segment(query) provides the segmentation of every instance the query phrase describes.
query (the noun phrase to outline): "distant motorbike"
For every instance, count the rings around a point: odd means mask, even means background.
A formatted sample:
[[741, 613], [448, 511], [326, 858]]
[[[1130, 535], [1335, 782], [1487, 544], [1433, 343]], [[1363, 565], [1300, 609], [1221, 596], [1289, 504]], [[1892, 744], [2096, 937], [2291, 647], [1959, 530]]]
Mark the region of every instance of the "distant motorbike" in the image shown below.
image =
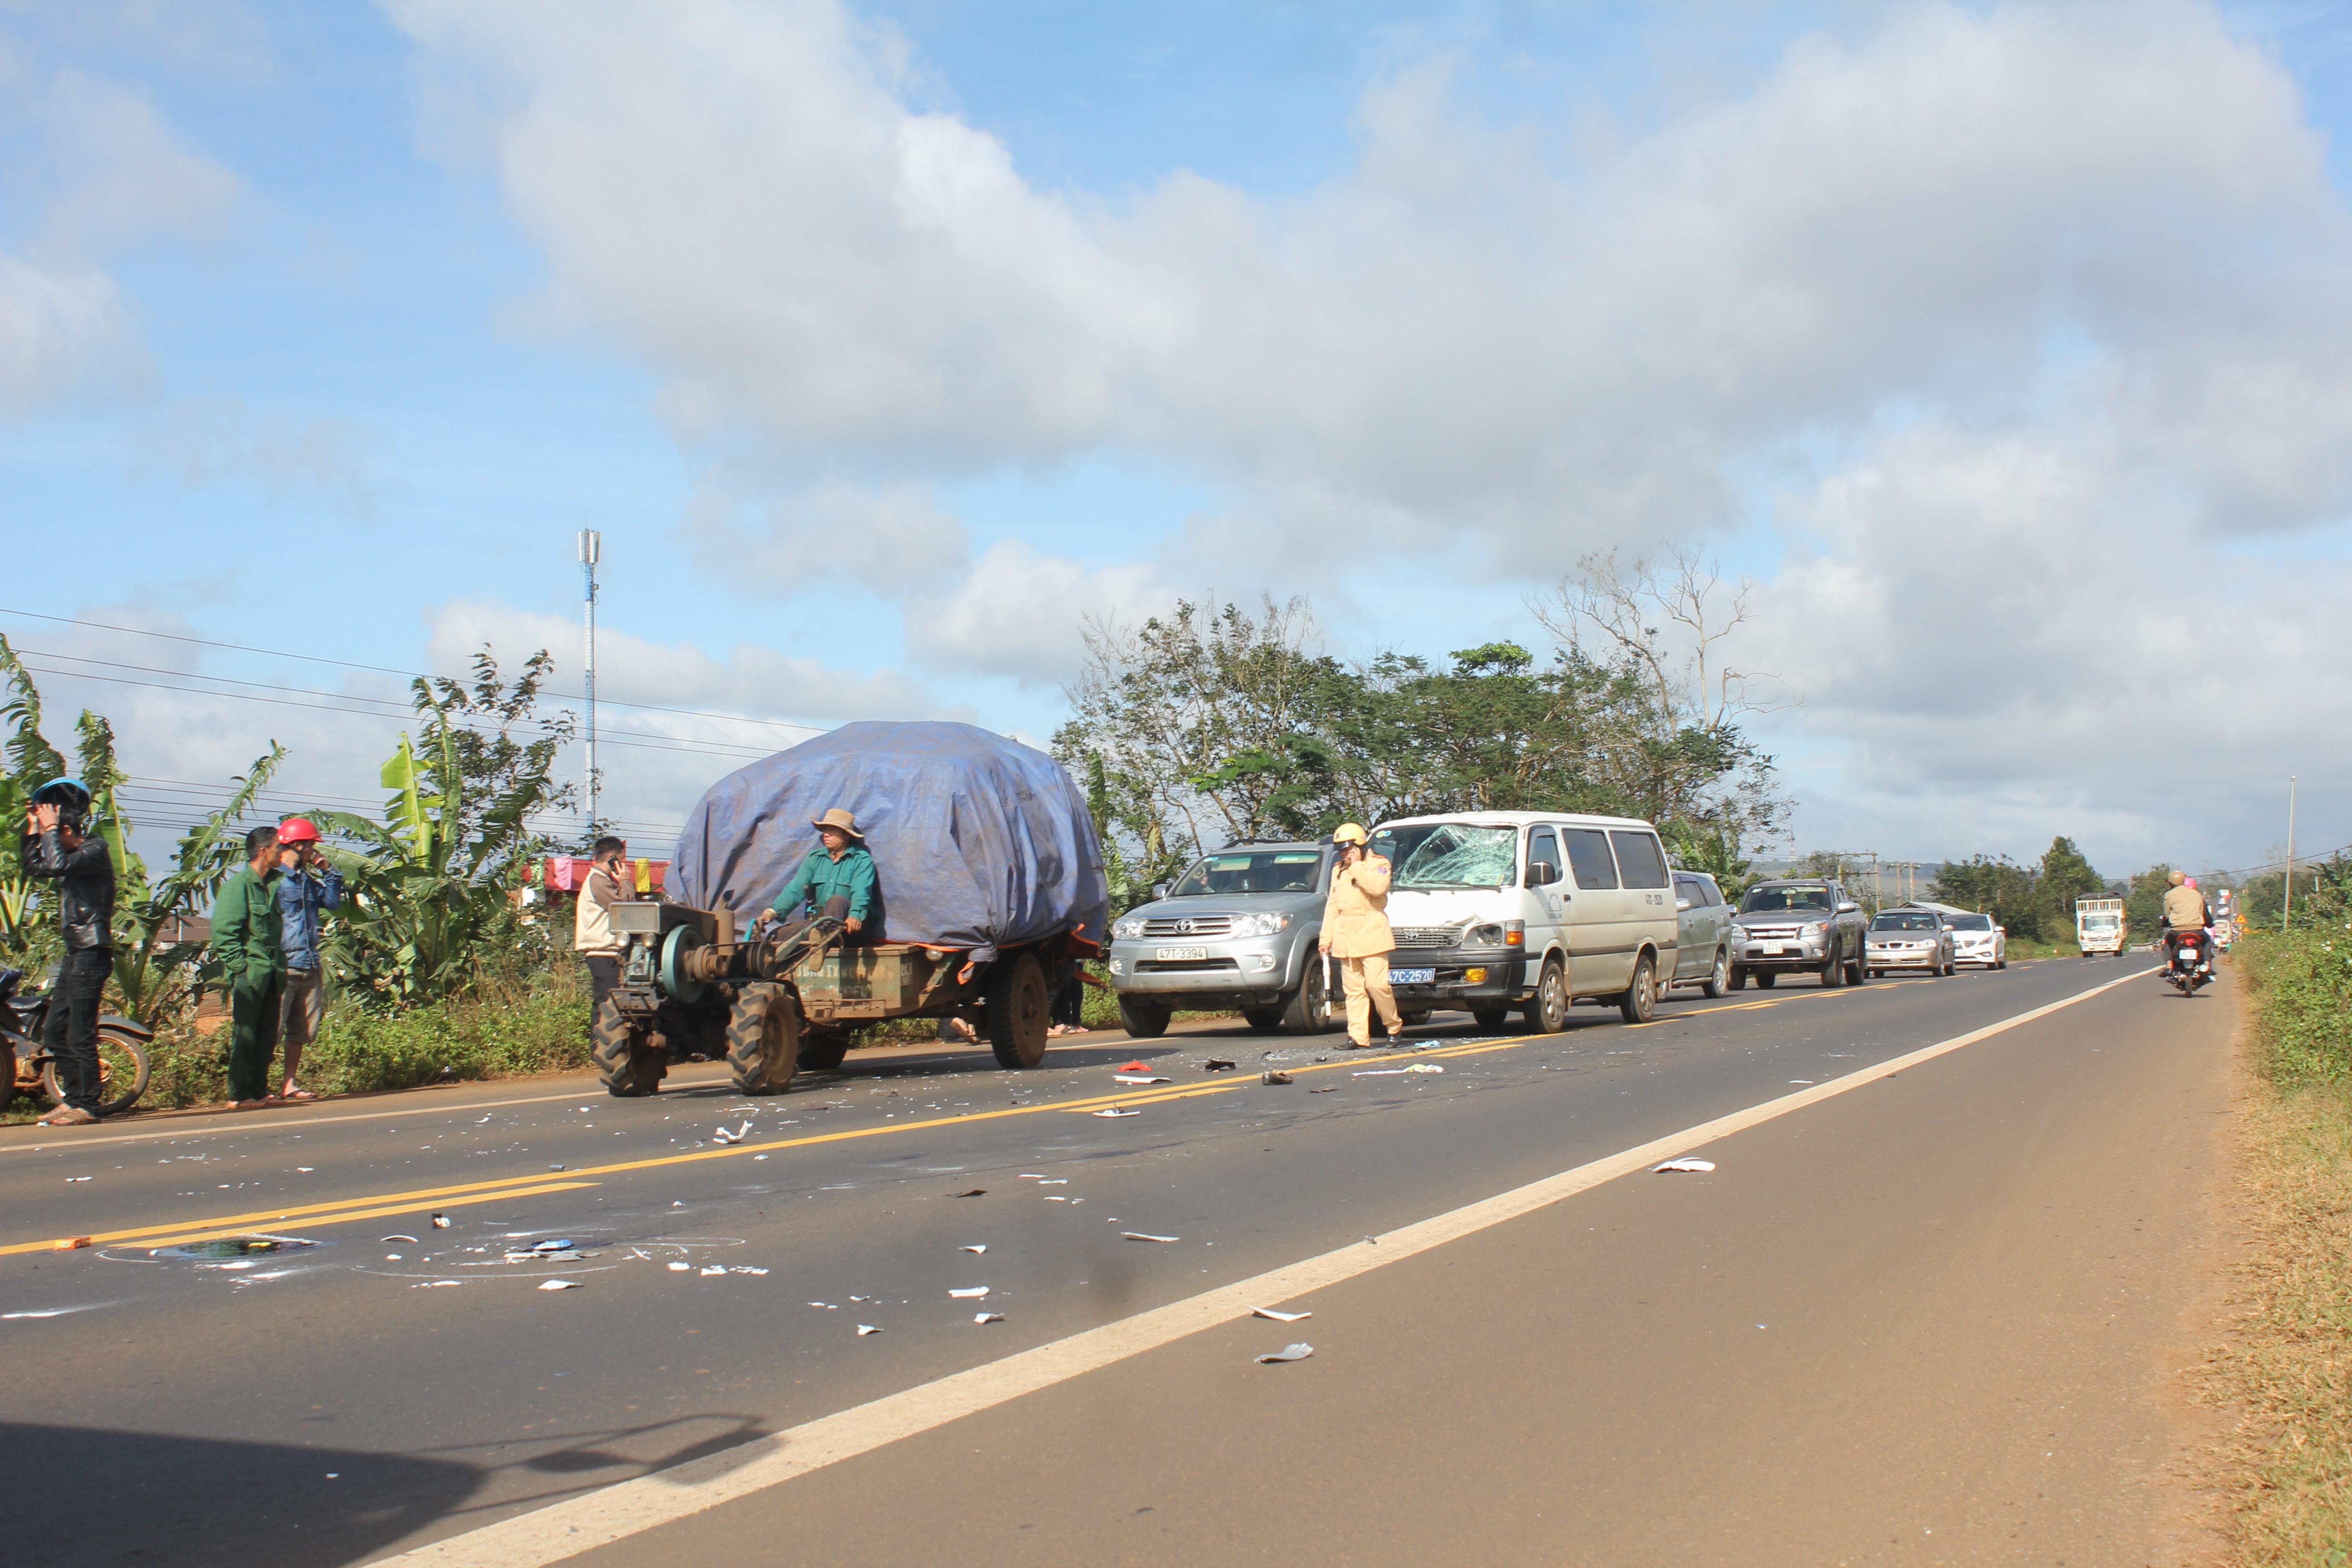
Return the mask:
[[[50, 1001], [47, 992], [21, 996], [16, 994], [25, 977], [21, 970], [0, 967], [0, 1041], [9, 1048], [11, 1071], [0, 1077], [0, 1111], [4, 1111], [16, 1095], [44, 1094], [53, 1106], [63, 1102], [55, 1059], [41, 1039]], [[134, 1106], [149, 1083], [150, 1068], [146, 1047], [154, 1032], [129, 1018], [102, 1014], [98, 1022], [100, 1076], [99, 1110], [101, 1115], [116, 1115]]]
[[2163, 942], [2167, 957], [2163, 977], [2184, 996], [2191, 995], [2213, 978], [2213, 945], [2210, 933], [2202, 931], [2178, 931], [2167, 932]]

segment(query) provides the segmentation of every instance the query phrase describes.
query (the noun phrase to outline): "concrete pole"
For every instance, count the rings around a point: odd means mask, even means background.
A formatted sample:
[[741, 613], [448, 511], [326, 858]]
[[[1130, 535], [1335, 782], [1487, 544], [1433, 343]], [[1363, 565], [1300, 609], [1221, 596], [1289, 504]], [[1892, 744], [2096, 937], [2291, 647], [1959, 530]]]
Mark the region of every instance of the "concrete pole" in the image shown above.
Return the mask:
[[2287, 848], [2283, 904], [2283, 932], [2291, 925], [2292, 903], [2292, 886], [2294, 859], [2294, 833], [2296, 775], [2290, 775], [2290, 805], [2287, 833]]
[[598, 825], [600, 783], [597, 771], [595, 696], [596, 665], [595, 617], [597, 598], [596, 569], [601, 554], [601, 533], [595, 531], [582, 530], [578, 535], [579, 558], [584, 571], [584, 635], [585, 775], [590, 828], [593, 834]]

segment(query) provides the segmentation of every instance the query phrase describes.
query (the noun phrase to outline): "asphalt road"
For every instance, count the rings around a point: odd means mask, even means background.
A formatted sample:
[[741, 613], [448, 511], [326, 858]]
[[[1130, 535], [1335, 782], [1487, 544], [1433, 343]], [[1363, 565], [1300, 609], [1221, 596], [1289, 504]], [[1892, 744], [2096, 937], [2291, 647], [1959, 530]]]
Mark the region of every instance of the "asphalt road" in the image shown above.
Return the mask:
[[[1003, 1073], [983, 1052], [871, 1052], [781, 1100], [745, 1101], [690, 1067], [655, 1101], [612, 1101], [587, 1082], [476, 1086], [260, 1114], [152, 1119], [70, 1137], [31, 1128], [0, 1133], [1, 1459], [33, 1500], [6, 1527], [11, 1563], [352, 1564], [446, 1541], [446, 1563], [583, 1562], [1016, 1563], [2129, 1563], [2172, 1561], [2165, 1373], [2206, 1286], [2233, 1004], [2228, 982], [2185, 1003], [2147, 977], [1706, 1143], [1712, 1174], [1624, 1174], [1373, 1266], [1379, 1245], [1497, 1195], [1955, 1038], [2135, 972], [2140, 961], [2051, 963], [1945, 980], [1675, 999], [1638, 1030], [1589, 1007], [1559, 1037], [1481, 1037], [1442, 1016], [1404, 1059], [1237, 1030], [1057, 1047], [1039, 1072]], [[943, 1394], [1164, 1318], [1226, 1285], [1335, 1256], [1331, 1282], [1277, 1303], [1315, 1315], [1295, 1325], [1223, 1315], [940, 1415]], [[913, 1423], [793, 1480], [731, 1494], [708, 1487], [755, 1443], [880, 1401]], [[169, 1243], [259, 1234], [289, 1239], [268, 1254], [175, 1257]], [[1123, 1089], [1110, 1069], [1134, 1058], [1174, 1083]], [[1255, 1363], [1293, 1340], [1316, 1346], [1304, 1363]], [[558, 1240], [580, 1257], [513, 1259]]]

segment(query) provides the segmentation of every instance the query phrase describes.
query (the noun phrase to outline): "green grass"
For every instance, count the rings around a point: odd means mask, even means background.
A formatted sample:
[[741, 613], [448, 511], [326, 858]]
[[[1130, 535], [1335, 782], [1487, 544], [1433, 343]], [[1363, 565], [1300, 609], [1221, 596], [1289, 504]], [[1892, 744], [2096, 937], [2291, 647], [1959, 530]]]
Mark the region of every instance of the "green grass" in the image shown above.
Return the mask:
[[2229, 1338], [2207, 1357], [2201, 1393], [2234, 1416], [2221, 1447], [2222, 1489], [2231, 1506], [2236, 1557], [2246, 1564], [2311, 1564], [2339, 1568], [2352, 1560], [2352, 1033], [2347, 1009], [2352, 985], [2352, 931], [2302, 931], [2251, 937], [2238, 945], [2231, 966], [2244, 978], [2252, 1005], [2247, 1035], [2250, 1089], [2240, 1121], [2241, 1210], [2252, 1244], [2233, 1284]]

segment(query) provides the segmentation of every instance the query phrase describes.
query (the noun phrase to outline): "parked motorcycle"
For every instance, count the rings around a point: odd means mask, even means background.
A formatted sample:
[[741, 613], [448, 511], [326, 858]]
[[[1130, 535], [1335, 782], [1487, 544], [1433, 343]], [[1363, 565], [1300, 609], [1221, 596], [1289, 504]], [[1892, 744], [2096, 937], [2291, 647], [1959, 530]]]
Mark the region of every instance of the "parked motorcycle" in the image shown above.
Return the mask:
[[[0, 967], [0, 1042], [8, 1047], [13, 1071], [0, 1075], [0, 1111], [4, 1111], [16, 1095], [45, 1094], [51, 1105], [62, 1103], [55, 1059], [41, 1039], [51, 998], [47, 992], [22, 996], [16, 994], [25, 977], [21, 970]], [[101, 1115], [116, 1115], [134, 1106], [149, 1083], [150, 1068], [146, 1047], [154, 1032], [131, 1019], [103, 1013], [97, 1021], [100, 1086], [98, 1109]]]
[[2167, 960], [2163, 977], [2184, 996], [2191, 995], [2213, 979], [2213, 945], [2210, 933], [2202, 931], [2179, 931], [2168, 932], [2165, 939]]

